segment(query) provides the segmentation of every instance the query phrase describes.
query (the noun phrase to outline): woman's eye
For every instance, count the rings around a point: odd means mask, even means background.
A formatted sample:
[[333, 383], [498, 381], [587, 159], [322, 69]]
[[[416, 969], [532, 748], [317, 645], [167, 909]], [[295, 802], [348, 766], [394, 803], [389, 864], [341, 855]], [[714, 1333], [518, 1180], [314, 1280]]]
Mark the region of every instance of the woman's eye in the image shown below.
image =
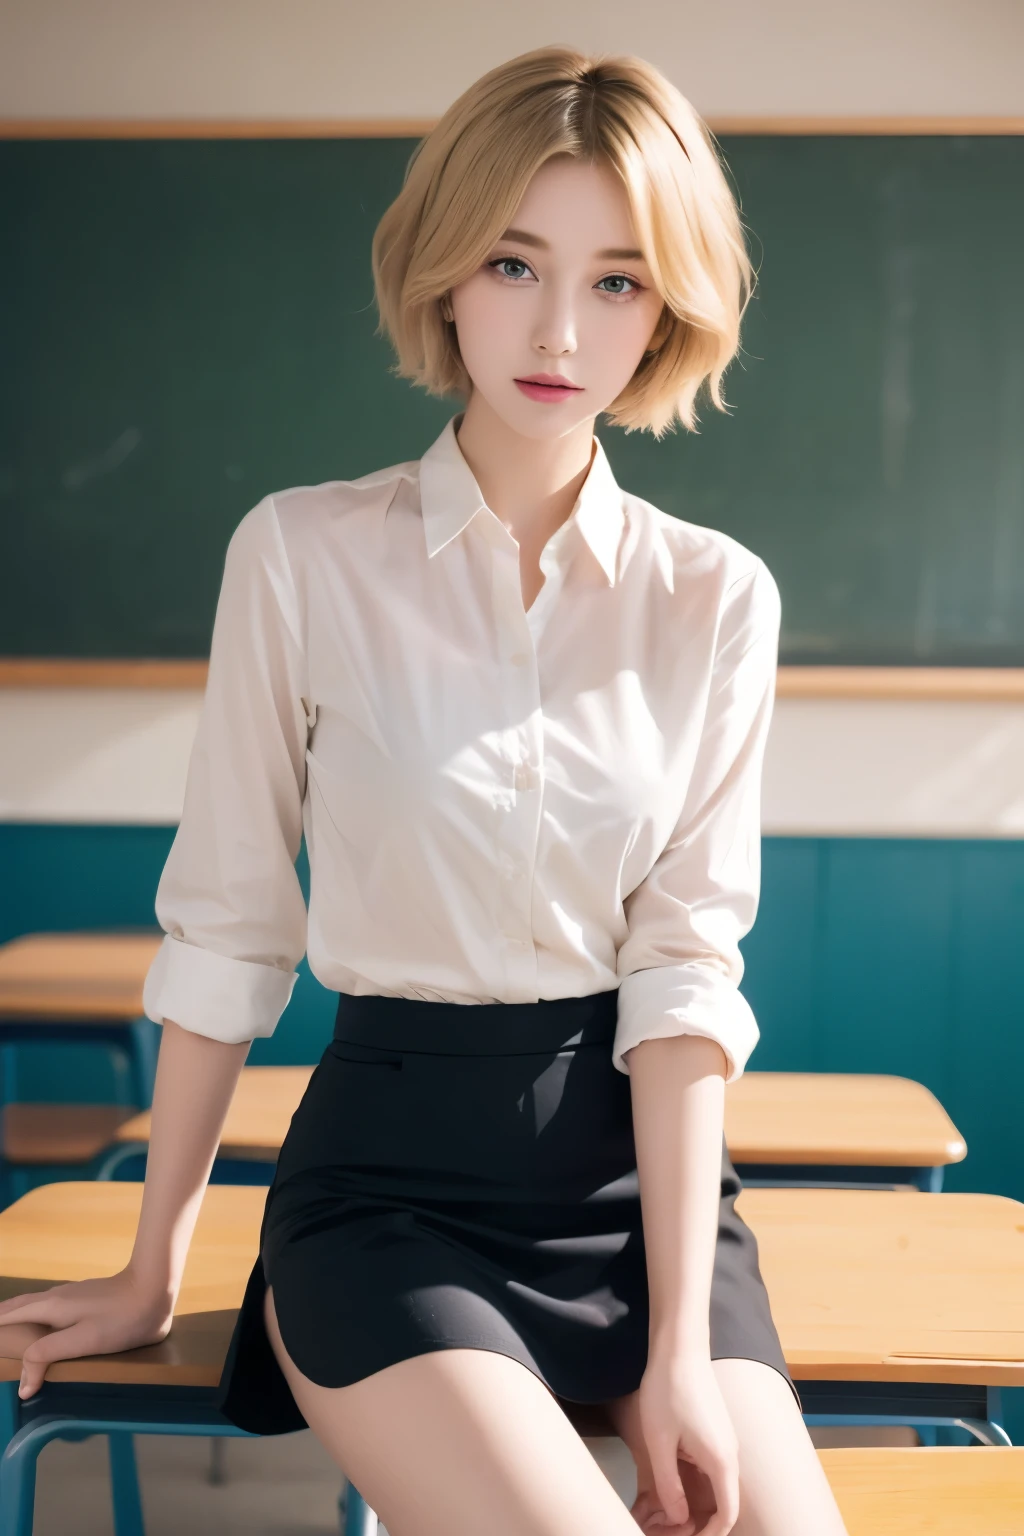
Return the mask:
[[[497, 269], [503, 266], [516, 266], [529, 270], [525, 262], [518, 258], [499, 258], [488, 263], [489, 268]], [[507, 278], [507, 274], [501, 274], [511, 281], [515, 281], [515, 278]]]
[[[600, 280], [601, 282], [624, 283], [632, 284], [632, 290], [636, 292], [640, 292], [640, 284], [624, 274], [615, 274]], [[628, 290], [618, 289], [614, 291], [616, 296], [622, 295]]]
[[[641, 284], [624, 274], [614, 274], [600, 280], [599, 285], [604, 283], [629, 284], [631, 288], [604, 289], [613, 297], [628, 297], [631, 292], [641, 292]], [[494, 259], [486, 264], [491, 268], [497, 270], [504, 267], [517, 267], [527, 272], [531, 271], [528, 264], [520, 258], [507, 257]], [[499, 271], [499, 275], [509, 282], [516, 283], [521, 279], [516, 275], [510, 275]]]

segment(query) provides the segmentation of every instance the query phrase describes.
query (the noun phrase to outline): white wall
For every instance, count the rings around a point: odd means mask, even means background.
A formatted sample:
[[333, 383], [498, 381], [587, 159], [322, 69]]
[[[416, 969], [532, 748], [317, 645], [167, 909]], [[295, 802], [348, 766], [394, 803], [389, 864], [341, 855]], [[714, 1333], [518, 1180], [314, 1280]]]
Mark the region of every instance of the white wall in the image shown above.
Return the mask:
[[[781, 698], [776, 701], [764, 772], [763, 829], [766, 834], [1018, 837], [1024, 835], [1024, 703], [848, 700]], [[180, 816], [187, 767], [202, 697], [198, 690], [97, 689], [0, 689], [0, 821], [175, 824]]]
[[706, 116], [887, 114], [1024, 115], [1024, 3], [1020, 0], [695, 0], [524, 0], [508, 6], [476, 0], [92, 0], [0, 0], [0, 117], [86, 117], [399, 118], [436, 116], [481, 73], [515, 54], [555, 41], [586, 50], [635, 53], [656, 63]]

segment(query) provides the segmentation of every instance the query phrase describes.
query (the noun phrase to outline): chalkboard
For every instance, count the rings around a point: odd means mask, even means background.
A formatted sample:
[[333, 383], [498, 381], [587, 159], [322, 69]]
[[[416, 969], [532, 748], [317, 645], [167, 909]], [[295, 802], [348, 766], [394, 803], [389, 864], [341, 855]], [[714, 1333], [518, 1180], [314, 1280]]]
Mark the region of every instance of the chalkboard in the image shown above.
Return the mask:
[[[207, 651], [226, 542], [243, 513], [270, 490], [362, 474], [422, 452], [462, 402], [432, 399], [387, 371], [394, 358], [376, 328], [368, 249], [377, 218], [398, 191], [414, 140], [13, 141], [0, 144], [0, 190], [7, 234], [0, 246], [0, 655], [202, 657]], [[723, 137], [761, 279], [745, 325], [743, 358], [727, 374], [728, 417], [703, 406], [700, 434], [628, 435], [599, 419], [598, 429], [621, 484], [673, 514], [730, 532], [764, 557], [782, 589], [784, 663], [1024, 665], [1024, 142], [1022, 137]]]

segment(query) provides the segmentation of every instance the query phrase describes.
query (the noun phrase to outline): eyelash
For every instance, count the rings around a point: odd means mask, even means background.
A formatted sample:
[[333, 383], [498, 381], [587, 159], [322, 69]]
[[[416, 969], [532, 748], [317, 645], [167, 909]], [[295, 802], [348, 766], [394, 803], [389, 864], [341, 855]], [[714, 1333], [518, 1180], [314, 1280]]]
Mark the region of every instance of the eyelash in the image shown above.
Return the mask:
[[[523, 266], [532, 271], [529, 265], [524, 259], [512, 256], [493, 259], [487, 263], [488, 268], [495, 269], [506, 263], [515, 263]], [[642, 292], [642, 285], [634, 279], [623, 273], [615, 273], [599, 280], [601, 282], [608, 280], [608, 277], [620, 277], [633, 286], [634, 293]], [[631, 298], [629, 294], [619, 293], [621, 294], [608, 294], [610, 298], [621, 300]], [[506, 277], [501, 277], [501, 281], [514, 284], [518, 283], [518, 279]]]

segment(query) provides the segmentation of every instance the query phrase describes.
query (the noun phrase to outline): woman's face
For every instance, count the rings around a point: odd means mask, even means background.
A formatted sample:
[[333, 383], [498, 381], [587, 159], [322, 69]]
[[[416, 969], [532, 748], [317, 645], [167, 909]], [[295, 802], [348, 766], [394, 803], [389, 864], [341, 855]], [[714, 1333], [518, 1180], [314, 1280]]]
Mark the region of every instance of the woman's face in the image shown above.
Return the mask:
[[[450, 291], [461, 356], [475, 388], [507, 426], [527, 437], [560, 437], [604, 411], [629, 383], [657, 326], [664, 305], [637, 244], [624, 187], [613, 170], [560, 155], [546, 162], [533, 177], [508, 229], [475, 273]], [[515, 380], [537, 375], [563, 375], [577, 390], [531, 397]]]

